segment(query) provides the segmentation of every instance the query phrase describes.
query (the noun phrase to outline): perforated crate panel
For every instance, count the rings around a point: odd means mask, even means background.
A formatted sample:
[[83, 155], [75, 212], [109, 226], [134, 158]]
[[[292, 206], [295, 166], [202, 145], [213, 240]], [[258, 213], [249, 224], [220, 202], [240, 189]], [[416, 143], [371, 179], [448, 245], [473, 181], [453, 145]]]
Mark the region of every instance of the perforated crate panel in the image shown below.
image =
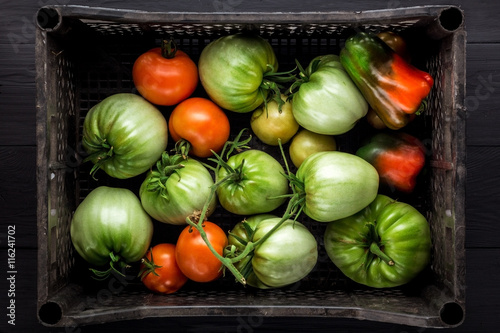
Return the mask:
[[[465, 308], [464, 200], [465, 196], [465, 110], [463, 106], [465, 83], [465, 34], [462, 11], [458, 8], [430, 6], [354, 13], [333, 12], [325, 13], [154, 13], [73, 6], [56, 6], [40, 8], [36, 43], [37, 59], [38, 225], [39, 242], [38, 293], [39, 320], [46, 326], [72, 326], [149, 317], [190, 316], [236, 316], [240, 315], [354, 318], [425, 327], [453, 327], [464, 320]], [[419, 67], [430, 72], [435, 80], [426, 112], [404, 130], [420, 138], [426, 147], [428, 160], [416, 192], [410, 196], [397, 195], [399, 200], [412, 204], [428, 218], [432, 230], [433, 246], [431, 266], [412, 282], [399, 288], [375, 289], [359, 285], [346, 278], [330, 261], [323, 247], [323, 235], [326, 225], [310, 220], [303, 214], [299, 219], [316, 237], [320, 250], [318, 264], [306, 278], [290, 286], [274, 290], [258, 290], [238, 284], [229, 272], [222, 279], [206, 284], [190, 282], [173, 295], [161, 296], [148, 292], [136, 277], [136, 267], [132, 267], [125, 277], [115, 276], [103, 283], [91, 279], [87, 266], [72, 247], [69, 228], [73, 212], [90, 191], [100, 185], [126, 187], [137, 193], [144, 175], [127, 180], [112, 179], [102, 172], [94, 180], [89, 174], [91, 165], [82, 162], [85, 154], [81, 147], [81, 127], [89, 109], [107, 96], [121, 92], [137, 93], [132, 82], [131, 68], [138, 55], [155, 46], [164, 38], [174, 38], [180, 48], [197, 61], [202, 49], [214, 39], [244, 30], [252, 30], [268, 40], [275, 51], [282, 70], [293, 69], [296, 59], [305, 66], [315, 56], [329, 53], [338, 54], [346, 38], [357, 31], [393, 30], [406, 37], [415, 48], [413, 61]], [[374, 130], [361, 120], [352, 131], [337, 137], [339, 150], [353, 153]], [[175, 242], [181, 228], [156, 222], [153, 242]], [[218, 208], [211, 218], [227, 231], [242, 219]], [[229, 113], [233, 137], [243, 128], [248, 127], [250, 114]], [[253, 137], [250, 146], [264, 150], [283, 162], [278, 148], [264, 145]], [[172, 108], [161, 106], [160, 110], [167, 118]], [[200, 86], [194, 95], [205, 96]], [[280, 207], [275, 213], [283, 213]]]

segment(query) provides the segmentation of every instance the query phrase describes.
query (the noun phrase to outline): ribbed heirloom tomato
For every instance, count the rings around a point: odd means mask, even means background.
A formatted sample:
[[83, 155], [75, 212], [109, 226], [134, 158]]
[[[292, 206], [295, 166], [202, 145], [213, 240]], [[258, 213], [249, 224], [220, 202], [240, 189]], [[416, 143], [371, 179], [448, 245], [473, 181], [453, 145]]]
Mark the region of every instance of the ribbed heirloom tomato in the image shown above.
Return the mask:
[[[197, 229], [188, 225], [180, 234], [176, 246], [176, 260], [182, 272], [190, 279], [196, 282], [208, 282], [218, 279], [222, 274], [222, 263], [210, 250]], [[224, 248], [228, 245], [228, 240], [226, 234], [217, 224], [207, 221], [203, 222], [203, 229], [207, 236], [208, 240], [218, 254], [222, 256]]]
[[213, 155], [211, 151], [220, 152], [229, 137], [230, 131], [230, 125], [228, 117], [222, 109], [209, 99], [198, 97], [193, 97], [187, 99], [176, 106], [169, 118], [169, 131], [173, 139], [177, 142], [182, 139], [189, 143], [189, 153], [195, 156], [203, 158]]
[[188, 280], [188, 279], [181, 271], [177, 264], [175, 256], [175, 244], [165, 243], [161, 243], [156, 245], [146, 253], [145, 258], [142, 259], [140, 276], [143, 283], [148, 289], [154, 292], [164, 294], [170, 294], [175, 292], [181, 288]]
[[198, 70], [196, 65], [185, 52], [178, 50], [173, 42], [169, 41], [163, 41], [162, 46], [149, 50], [138, 57], [134, 63], [132, 72], [134, 84], [141, 95], [150, 102], [159, 105], [174, 105], [186, 99], [193, 93], [197, 86], [198, 82]]
[[273, 77], [278, 69], [278, 62], [272, 46], [267, 40], [251, 33], [238, 33], [225, 36], [213, 41], [203, 49], [198, 62], [200, 81], [211, 100], [226, 110], [241, 113], [251, 112], [257, 108], [267, 99], [269, 92], [273, 86]]

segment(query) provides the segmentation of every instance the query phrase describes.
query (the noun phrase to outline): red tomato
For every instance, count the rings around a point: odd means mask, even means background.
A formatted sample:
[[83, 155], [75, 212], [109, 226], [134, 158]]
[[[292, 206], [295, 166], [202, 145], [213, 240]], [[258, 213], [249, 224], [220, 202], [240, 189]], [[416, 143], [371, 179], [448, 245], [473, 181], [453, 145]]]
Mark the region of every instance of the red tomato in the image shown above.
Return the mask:
[[174, 105], [186, 99], [193, 93], [197, 86], [198, 82], [198, 70], [196, 65], [186, 53], [173, 47], [172, 52], [163, 52], [166, 47], [164, 43], [162, 47], [154, 48], [144, 53], [137, 58], [133, 66], [132, 74], [135, 87], [144, 98], [154, 104], [161, 105]]
[[197, 97], [193, 97], [187, 99], [176, 106], [170, 116], [169, 123], [169, 132], [176, 143], [182, 139], [186, 140], [190, 145], [190, 154], [203, 158], [211, 156], [212, 154], [211, 150], [217, 152], [221, 151], [230, 134], [230, 125], [228, 117], [222, 109], [209, 99]]
[[175, 292], [181, 288], [188, 280], [188, 279], [182, 272], [176, 262], [175, 253], [176, 246], [173, 244], [163, 243], [155, 246], [147, 252], [145, 258], [141, 264], [141, 279], [143, 283], [149, 290], [163, 294], [170, 294]]
[[[188, 225], [179, 236], [176, 247], [176, 260], [182, 272], [190, 279], [197, 282], [208, 282], [218, 279], [222, 274], [222, 264], [218, 258], [212, 253], [197, 229]], [[217, 225], [211, 222], [205, 221], [203, 227], [209, 241], [219, 255], [223, 256], [223, 249], [228, 245], [228, 240], [224, 231]]]

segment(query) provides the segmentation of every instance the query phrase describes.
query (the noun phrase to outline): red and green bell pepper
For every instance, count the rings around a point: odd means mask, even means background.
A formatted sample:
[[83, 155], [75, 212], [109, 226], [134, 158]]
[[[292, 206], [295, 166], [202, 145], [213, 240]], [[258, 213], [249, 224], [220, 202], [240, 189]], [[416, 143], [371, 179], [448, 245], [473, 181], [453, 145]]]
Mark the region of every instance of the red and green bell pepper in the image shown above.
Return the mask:
[[340, 60], [343, 66], [370, 105], [388, 128], [395, 130], [401, 129], [408, 124], [414, 114], [420, 110], [423, 102], [430, 92], [434, 82], [433, 76], [415, 67], [405, 60], [376, 35], [370, 33], [360, 32], [346, 40], [344, 48], [340, 51]]
[[422, 142], [417, 138], [409, 134], [402, 132], [380, 132], [371, 137], [366, 144], [359, 148], [356, 152], [357, 155], [373, 165], [379, 174], [380, 180], [380, 184], [405, 193], [412, 193], [417, 183], [417, 177], [421, 171], [425, 164], [425, 148]]

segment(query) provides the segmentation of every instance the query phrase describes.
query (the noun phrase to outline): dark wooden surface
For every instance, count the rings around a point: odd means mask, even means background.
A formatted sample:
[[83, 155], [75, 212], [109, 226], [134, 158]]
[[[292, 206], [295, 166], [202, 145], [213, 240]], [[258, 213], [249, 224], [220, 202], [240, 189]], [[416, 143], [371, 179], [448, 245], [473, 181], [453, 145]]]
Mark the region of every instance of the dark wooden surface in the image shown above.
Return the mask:
[[[129, 332], [151, 331], [156, 332], [278, 332], [322, 331], [327, 332], [432, 332], [436, 330], [354, 320], [330, 319], [264, 318], [199, 318], [195, 320], [173, 319], [134, 321], [74, 328], [46, 328], [38, 323], [36, 315], [36, 186], [35, 169], [36, 165], [34, 55], [34, 15], [39, 7], [46, 4], [77, 4], [117, 8], [154, 10], [205, 11], [231, 10], [240, 11], [301, 11], [381, 9], [431, 4], [453, 4], [461, 6], [465, 12], [467, 36], [467, 92], [466, 105], [468, 109], [467, 128], [466, 245], [467, 270], [466, 275], [467, 288], [466, 319], [462, 325], [448, 331], [457, 332], [495, 332], [500, 315], [500, 223], [496, 212], [500, 204], [500, 118], [498, 111], [500, 100], [500, 2], [491, 0], [431, 1], [390, 0], [386, 1], [320, 1], [276, 0], [272, 1], [212, 0], [152, 1], [105, 0], [99, 1], [67, 0], [22, 0], [14, 1], [0, 0], [0, 244], [0, 332], [106, 332], [113, 329]], [[16, 326], [7, 325], [7, 256], [6, 235], [9, 224], [16, 227], [16, 260], [18, 273], [16, 277]]]

